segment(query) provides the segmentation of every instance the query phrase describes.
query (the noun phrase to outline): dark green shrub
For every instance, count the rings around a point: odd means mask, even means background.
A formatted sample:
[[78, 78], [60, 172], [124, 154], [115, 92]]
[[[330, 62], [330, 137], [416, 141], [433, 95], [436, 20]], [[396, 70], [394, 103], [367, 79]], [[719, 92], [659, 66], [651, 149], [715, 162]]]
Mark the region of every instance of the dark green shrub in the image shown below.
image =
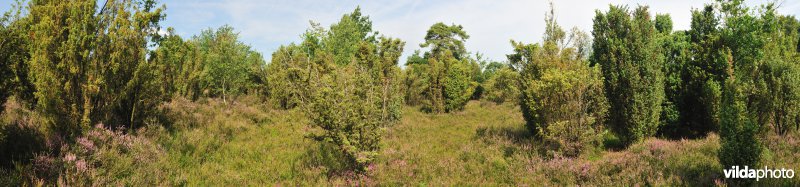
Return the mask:
[[655, 41], [656, 32], [648, 8], [644, 6], [640, 6], [631, 13], [626, 7], [612, 5], [607, 13], [598, 11], [594, 19], [594, 28], [592, 32], [594, 36], [593, 49], [594, 53], [591, 58], [591, 65], [599, 64], [602, 70], [606, 97], [610, 105], [608, 123], [611, 128], [625, 144], [630, 144], [655, 134], [660, 124], [660, 116], [664, 97], [664, 76], [662, 72], [662, 59]]
[[272, 58], [272, 62], [266, 66], [267, 80], [267, 92], [272, 103], [277, 106], [284, 109], [290, 109], [295, 107], [301, 103], [300, 97], [301, 91], [291, 84], [304, 81], [307, 73], [304, 68], [308, 66], [307, 59], [300, 46], [291, 45], [289, 46], [283, 46], [273, 53]]
[[444, 101], [444, 110], [449, 112], [452, 111], [462, 110], [473, 94], [477, 83], [472, 81], [472, 73], [466, 63], [461, 62], [454, 59], [449, 59], [449, 68], [445, 69], [446, 77], [442, 80]]
[[407, 64], [405, 69], [403, 71], [403, 89], [405, 104], [412, 106], [417, 106], [422, 105], [430, 101], [426, 96], [429, 89], [429, 81], [430, 77], [428, 75], [428, 68], [427, 62], [424, 64]]
[[[719, 160], [724, 169], [729, 169], [733, 166], [756, 168], [759, 163], [762, 150], [762, 146], [759, 140], [759, 125], [755, 122], [754, 117], [749, 115], [748, 110], [743, 97], [742, 91], [735, 79], [730, 79], [726, 81], [724, 93], [723, 94], [720, 118], [720, 141], [721, 147], [719, 151]], [[750, 179], [726, 179], [731, 181], [735, 184], [748, 184], [754, 180]]]

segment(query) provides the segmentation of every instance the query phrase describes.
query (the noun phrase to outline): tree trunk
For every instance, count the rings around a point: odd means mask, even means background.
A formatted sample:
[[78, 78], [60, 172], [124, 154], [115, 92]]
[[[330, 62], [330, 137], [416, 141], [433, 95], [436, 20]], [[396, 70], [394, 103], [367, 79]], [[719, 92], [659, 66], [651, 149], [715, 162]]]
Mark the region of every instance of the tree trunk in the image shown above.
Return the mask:
[[222, 88], [223, 103], [226, 104], [227, 104], [226, 97], [226, 82], [223, 78], [223, 85], [222, 83], [223, 90]]

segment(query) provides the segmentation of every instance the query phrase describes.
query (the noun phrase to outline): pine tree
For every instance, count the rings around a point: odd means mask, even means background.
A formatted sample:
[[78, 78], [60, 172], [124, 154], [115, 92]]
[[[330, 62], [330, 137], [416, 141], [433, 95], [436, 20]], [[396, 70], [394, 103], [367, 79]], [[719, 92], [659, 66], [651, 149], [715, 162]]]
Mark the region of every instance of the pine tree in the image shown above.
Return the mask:
[[470, 64], [475, 62], [470, 60], [463, 44], [469, 37], [460, 25], [446, 25], [442, 23], [436, 23], [430, 27], [425, 37], [425, 43], [421, 44], [420, 47], [430, 47], [430, 51], [424, 54], [424, 58], [427, 59], [427, 68], [428, 87], [425, 92], [427, 99], [424, 108], [429, 111], [436, 113], [440, 113], [461, 110], [472, 96], [478, 84], [473, 81], [474, 71], [471, 70]]

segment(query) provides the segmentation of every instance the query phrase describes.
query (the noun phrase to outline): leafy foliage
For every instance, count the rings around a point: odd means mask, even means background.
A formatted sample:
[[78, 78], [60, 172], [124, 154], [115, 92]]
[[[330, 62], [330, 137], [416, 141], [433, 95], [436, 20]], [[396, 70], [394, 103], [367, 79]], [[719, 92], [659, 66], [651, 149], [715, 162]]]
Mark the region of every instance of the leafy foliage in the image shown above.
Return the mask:
[[765, 44], [764, 51], [765, 62], [760, 69], [763, 79], [762, 86], [765, 88], [762, 93], [764, 97], [763, 105], [765, 109], [762, 115], [770, 115], [770, 122], [775, 132], [779, 134], [783, 135], [794, 129], [795, 131], [800, 125], [800, 62], [800, 54], [797, 47], [800, 29], [800, 21], [793, 16], [776, 15], [774, 8], [768, 7], [767, 12], [762, 15], [764, 22], [769, 23], [765, 28], [769, 33], [766, 34], [767, 40], [772, 41]]
[[430, 100], [426, 97], [428, 94], [430, 81], [428, 61], [421, 56], [419, 51], [415, 51], [415, 53], [409, 56], [407, 60], [405, 69], [403, 71], [403, 88], [405, 97], [404, 100], [406, 105], [415, 106], [419, 106]]
[[474, 81], [476, 62], [470, 60], [464, 47], [464, 43], [469, 37], [460, 25], [446, 25], [442, 23], [436, 23], [430, 27], [425, 37], [425, 43], [421, 44], [420, 47], [430, 47], [430, 51], [425, 53], [424, 57], [427, 61], [427, 75], [424, 75], [427, 79], [428, 90], [423, 92], [429, 101], [424, 102], [424, 109], [436, 113], [450, 112], [463, 109], [467, 102], [472, 96], [478, 84]]
[[498, 104], [506, 102], [516, 103], [518, 100], [520, 92], [519, 87], [519, 78], [520, 76], [518, 72], [512, 70], [508, 67], [504, 67], [497, 70], [492, 70], [490, 78], [482, 84], [483, 92], [483, 96], [486, 100], [494, 102]]
[[236, 95], [246, 92], [250, 85], [257, 83], [251, 80], [251, 73], [258, 77], [261, 69], [264, 65], [263, 59], [260, 54], [251, 50], [250, 47], [238, 41], [238, 33], [234, 32], [232, 27], [228, 26], [223, 26], [215, 31], [211, 30], [204, 31], [200, 36], [195, 38], [198, 42], [198, 47], [203, 55], [205, 60], [203, 64], [202, 80], [201, 85], [210, 91], [210, 96], [222, 96], [224, 102], [227, 95]]
[[149, 62], [155, 65], [157, 80], [162, 80], [162, 84], [159, 91], [162, 93], [165, 100], [178, 96], [196, 99], [197, 97], [201, 96], [199, 85], [201, 65], [201, 58], [195, 45], [190, 41], [184, 41], [184, 39], [174, 34], [173, 28], [168, 28], [168, 34], [162, 37], [158, 44], [158, 48], [151, 52]]
[[221, 97], [225, 103], [229, 97], [248, 93], [256, 95], [266, 93], [266, 65], [261, 54], [239, 40], [239, 36], [232, 27], [226, 25], [216, 29], [207, 29], [187, 41], [176, 35], [168, 28], [168, 34], [158, 40], [158, 47], [150, 56], [150, 61], [158, 73], [155, 75], [165, 82], [160, 89], [166, 99], [178, 96], [196, 99], [200, 97]]
[[309, 63], [301, 46], [293, 45], [280, 47], [272, 56], [272, 62], [266, 67], [267, 79], [267, 89], [270, 100], [275, 105], [285, 109], [293, 108], [302, 103], [300, 96], [303, 91], [292, 86], [292, 83], [297, 83], [306, 81], [307, 68]]
[[718, 20], [714, 15], [714, 10], [712, 6], [706, 6], [703, 10], [692, 10], [691, 29], [683, 34], [673, 33], [671, 41], [664, 40], [665, 59], [668, 67], [667, 74], [670, 87], [666, 88], [668, 100], [676, 108], [665, 108], [665, 111], [676, 110], [680, 117], [672, 120], [662, 129], [668, 129], [668, 135], [674, 136], [695, 137], [704, 135], [719, 128], [719, 115], [722, 86], [726, 77], [725, 70], [728, 66], [724, 58], [722, 44], [719, 39]]
[[37, 108], [45, 114], [57, 131], [72, 137], [93, 122], [105, 122], [130, 125], [141, 124], [143, 119], [152, 114], [159, 94], [154, 92], [155, 84], [150, 70], [151, 66], [145, 61], [146, 47], [149, 39], [153, 37], [151, 30], [158, 27], [158, 23], [163, 17], [162, 8], [155, 8], [155, 1], [146, 0], [141, 2], [125, 1], [121, 2], [115, 1], [107, 3], [103, 12], [95, 17], [96, 1], [73, 1], [69, 2], [51, 1], [34, 1], [29, 6], [32, 21], [31, 31], [33, 40], [29, 48], [30, 58], [30, 72], [36, 92]]
[[[360, 10], [356, 9], [353, 13], [344, 16], [340, 22], [331, 26], [331, 30], [327, 31], [317, 25], [312, 24], [312, 28], [305, 34], [302, 45], [290, 45], [282, 48], [273, 55], [273, 62], [268, 66], [270, 90], [274, 100], [284, 108], [299, 106], [311, 120], [314, 128], [309, 135], [313, 139], [334, 147], [341, 155], [347, 167], [361, 172], [366, 171], [366, 167], [376, 159], [380, 149], [380, 144], [385, 126], [400, 118], [400, 109], [403, 97], [400, 93], [400, 70], [397, 64], [405, 43], [397, 39], [382, 37], [375, 39], [363, 37], [362, 32], [346, 32], [356, 30], [371, 31], [369, 24], [349, 24], [352, 22], [369, 23], [368, 19], [360, 15]], [[327, 41], [341, 40], [337, 37], [350, 38], [359, 37], [355, 51], [332, 50]], [[289, 88], [279, 88], [285, 85]]]
[[516, 64], [521, 64], [522, 68], [520, 74], [521, 108], [529, 130], [551, 144], [551, 150], [556, 151], [558, 155], [577, 156], [583, 151], [599, 145], [603, 124], [607, 110], [606, 101], [602, 93], [602, 83], [596, 68], [591, 68], [583, 59], [575, 47], [566, 45], [566, 34], [555, 21], [552, 10], [546, 17], [547, 28], [544, 38], [544, 45], [533, 44], [527, 45], [512, 41], [516, 53], [508, 56], [509, 60]]
[[655, 18], [654, 24], [656, 29], [659, 33], [668, 34], [672, 33], [673, 25], [673, 23], [670, 15], [668, 14], [657, 14]]
[[650, 136], [654, 135], [660, 123], [661, 105], [664, 99], [664, 75], [662, 71], [662, 63], [656, 43], [656, 31], [647, 7], [640, 6], [630, 13], [626, 7], [616, 6], [611, 6], [607, 13], [598, 11], [594, 19], [594, 37], [593, 54], [591, 58], [591, 65], [600, 65], [604, 79], [605, 94], [610, 104], [608, 124], [626, 145]]
[[372, 33], [372, 23], [368, 16], [362, 15], [360, 7], [358, 7], [351, 13], [343, 15], [339, 22], [331, 25], [326, 37], [321, 39], [322, 44], [334, 57], [335, 64], [344, 65], [351, 63], [359, 49], [359, 42], [364, 41], [375, 41], [375, 33]]
[[[18, 1], [15, 9], [6, 13], [0, 17], [0, 106], [1, 106], [5, 103], [8, 97], [15, 93], [19, 83], [27, 80], [27, 76], [23, 73], [27, 73], [26, 60], [28, 57], [26, 50], [27, 41], [21, 32], [26, 25], [25, 20], [19, 15], [21, 11], [21, 6]], [[4, 108], [0, 107], [0, 114], [3, 113]]]
[[[749, 114], [748, 109], [744, 101], [741, 89], [734, 78], [732, 78], [726, 81], [721, 111], [720, 142], [721, 147], [719, 151], [719, 157], [720, 163], [725, 169], [734, 166], [744, 167], [745, 166], [756, 167], [760, 160], [762, 150], [762, 146], [758, 138], [759, 126]], [[753, 180], [744, 180], [730, 179], [742, 183], [749, 183]]]
[[[372, 21], [357, 8], [326, 29], [313, 22], [297, 44], [284, 45], [274, 52], [269, 64], [229, 26], [205, 30], [190, 39], [178, 36], [172, 28], [161, 30], [165, 7], [154, 0], [70, 1], [20, 0], [0, 20], [0, 109], [0, 186], [55, 185], [231, 185], [273, 181], [290, 184], [396, 185], [400, 183], [447, 184], [522, 184], [617, 185], [621, 183], [640, 185], [720, 185], [719, 169], [733, 166], [796, 165], [800, 117], [800, 22], [794, 16], [777, 14], [775, 4], [747, 8], [743, 0], [720, 1], [693, 11], [690, 31], [674, 31], [670, 14], [656, 14], [652, 20], [647, 7], [611, 6], [607, 12], [596, 11], [593, 38], [576, 28], [566, 31], [556, 23], [553, 8], [545, 16], [545, 34], [540, 45], [512, 41], [513, 53], [508, 55], [508, 62], [495, 62], [467, 51], [464, 45], [469, 36], [461, 25], [437, 23], [430, 26], [420, 47], [427, 48], [409, 55], [403, 70], [397, 65], [406, 42], [380, 35], [372, 27]], [[726, 180], [733, 185], [797, 185], [797, 179], [761, 181]], [[617, 137], [629, 146], [623, 150], [603, 151], [598, 146], [611, 146]], [[404, 110], [407, 116], [401, 120], [403, 103], [433, 113], [460, 112], [450, 115], [426, 114], [413, 107]], [[648, 138], [657, 132], [669, 137], [698, 139], [671, 141]], [[480, 105], [470, 99], [485, 99], [498, 105]], [[255, 169], [240, 170], [243, 164], [261, 164]], [[295, 110], [273, 110], [269, 105]], [[616, 133], [608, 135], [603, 124]]]

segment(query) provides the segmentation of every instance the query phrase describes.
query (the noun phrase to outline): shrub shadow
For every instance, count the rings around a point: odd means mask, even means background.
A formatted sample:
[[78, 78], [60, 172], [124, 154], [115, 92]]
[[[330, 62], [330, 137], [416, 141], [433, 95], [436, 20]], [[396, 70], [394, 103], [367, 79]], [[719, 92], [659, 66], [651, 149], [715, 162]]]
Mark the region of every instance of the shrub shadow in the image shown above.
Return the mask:
[[306, 151], [300, 159], [300, 167], [312, 168], [316, 168], [327, 174], [329, 178], [346, 174], [355, 171], [355, 166], [347, 164], [348, 162], [342, 153], [335, 148], [333, 144], [327, 143], [319, 143], [318, 148], [314, 149], [307, 149]]
[[528, 130], [523, 128], [505, 127], [480, 127], [476, 129], [476, 138], [487, 140], [494, 138], [498, 138], [509, 141], [517, 145], [530, 145], [533, 138], [533, 134]]
[[22, 164], [28, 164], [36, 154], [47, 150], [45, 135], [32, 125], [18, 121], [11, 124], [5, 124], [0, 127], [0, 167], [7, 168], [5, 169], [13, 168], [15, 163]]

